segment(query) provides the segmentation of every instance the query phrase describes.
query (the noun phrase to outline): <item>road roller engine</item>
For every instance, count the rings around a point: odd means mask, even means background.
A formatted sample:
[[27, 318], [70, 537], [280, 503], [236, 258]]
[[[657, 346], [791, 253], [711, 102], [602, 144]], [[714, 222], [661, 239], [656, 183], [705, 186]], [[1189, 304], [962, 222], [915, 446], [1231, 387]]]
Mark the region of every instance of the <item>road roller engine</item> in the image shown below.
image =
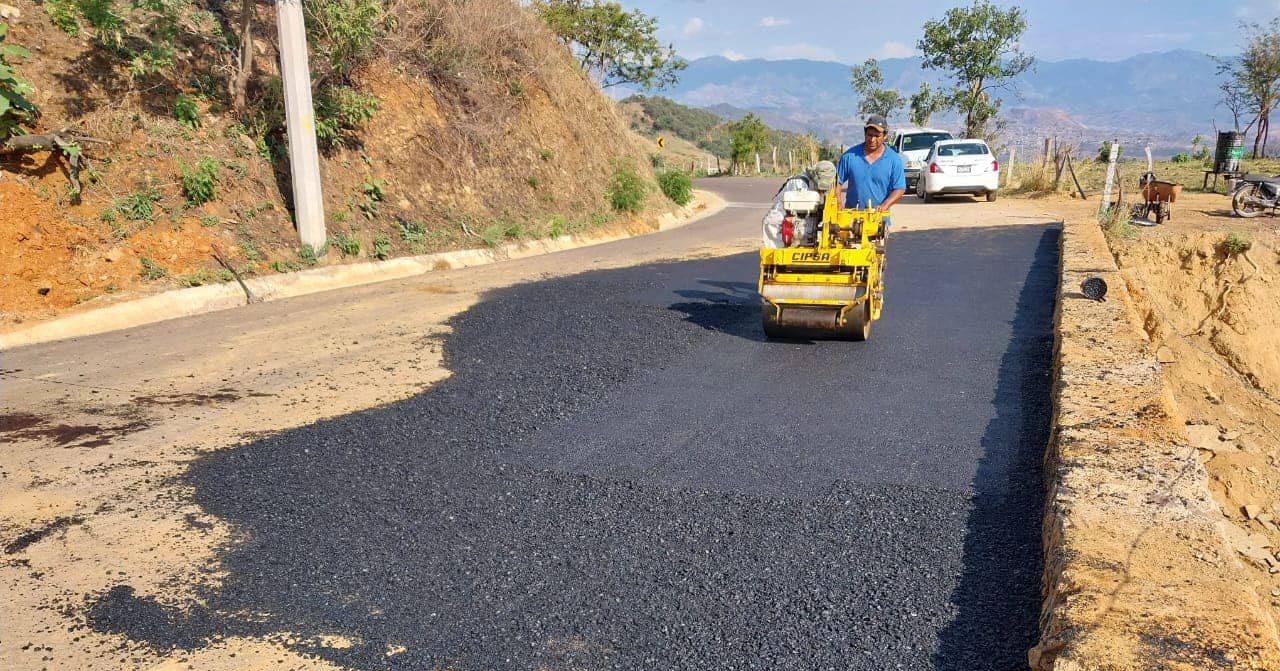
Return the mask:
[[812, 172], [787, 179], [764, 223], [764, 245], [760, 251], [761, 266], [759, 283], [764, 333], [770, 338], [841, 338], [863, 341], [869, 337], [872, 322], [880, 317], [883, 298], [884, 238], [883, 213], [869, 209], [843, 208], [836, 198], [834, 166], [823, 161]]

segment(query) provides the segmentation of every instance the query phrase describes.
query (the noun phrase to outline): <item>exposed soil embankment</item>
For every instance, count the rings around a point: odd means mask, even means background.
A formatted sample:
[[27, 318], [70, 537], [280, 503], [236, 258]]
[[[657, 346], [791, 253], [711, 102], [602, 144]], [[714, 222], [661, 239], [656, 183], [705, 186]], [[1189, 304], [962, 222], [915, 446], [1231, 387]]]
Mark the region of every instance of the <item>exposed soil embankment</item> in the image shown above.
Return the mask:
[[1247, 587], [1269, 610], [1273, 620], [1280, 615], [1280, 491], [1280, 348], [1275, 341], [1280, 329], [1280, 274], [1277, 270], [1277, 235], [1268, 222], [1233, 221], [1239, 232], [1204, 231], [1150, 232], [1113, 242], [1117, 260], [1135, 298], [1142, 322], [1187, 424], [1186, 431], [1208, 473], [1210, 486], [1219, 509], [1215, 515], [1236, 556], [1243, 561]]
[[[5, 40], [28, 47], [33, 55], [14, 64], [36, 89], [31, 96], [43, 113], [32, 130], [72, 126], [109, 143], [86, 147], [85, 189], [78, 199], [69, 194], [65, 162], [46, 152], [0, 159], [0, 328], [40, 321], [86, 305], [94, 307], [130, 296], [233, 280], [212, 255], [215, 248], [243, 276], [290, 273], [307, 267], [509, 244], [635, 224], [616, 211], [606, 194], [617, 170], [628, 169], [648, 188], [637, 208], [649, 219], [675, 208], [655, 185], [647, 145], [630, 130], [614, 104], [592, 83], [535, 14], [507, 0], [457, 3], [438, 0], [372, 2], [387, 18], [347, 78], [370, 103], [367, 117], [322, 152], [321, 167], [329, 242], [327, 250], [302, 250], [292, 222], [289, 168], [280, 117], [274, 11], [269, 4], [254, 3], [257, 27], [249, 109], [236, 113], [221, 93], [225, 68], [194, 46], [178, 52], [171, 67], [145, 77], [131, 72], [84, 20], [74, 32], [54, 24], [52, 3], [10, 0], [18, 11]], [[197, 17], [233, 18], [241, 3], [200, 2], [180, 22], [184, 39], [205, 45], [217, 24]], [[194, 198], [182, 173], [207, 164], [209, 193]], [[195, 102], [184, 122], [175, 117], [180, 96]], [[326, 87], [317, 82], [317, 101]]]
[[[1170, 669], [1280, 669], [1280, 653], [1273, 621], [1227, 538], [1219, 506], [1210, 490], [1210, 477], [1187, 438], [1184, 423], [1142, 322], [1099, 228], [1088, 219], [1076, 217], [1065, 226], [1059, 308], [1055, 395], [1055, 431], [1047, 456], [1048, 495], [1045, 530], [1046, 573], [1041, 643], [1028, 654], [1031, 667], [1039, 671]], [[1080, 281], [1096, 274], [1112, 287], [1106, 302], [1090, 301], [1079, 292]]]

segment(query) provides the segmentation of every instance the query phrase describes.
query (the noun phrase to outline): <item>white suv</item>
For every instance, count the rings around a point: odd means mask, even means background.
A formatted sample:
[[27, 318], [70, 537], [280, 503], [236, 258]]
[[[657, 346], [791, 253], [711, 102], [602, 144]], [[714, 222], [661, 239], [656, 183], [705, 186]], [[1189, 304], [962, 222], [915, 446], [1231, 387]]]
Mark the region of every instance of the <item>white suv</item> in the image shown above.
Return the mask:
[[936, 195], [949, 194], [961, 194], [984, 195], [989, 203], [996, 200], [999, 181], [999, 165], [987, 144], [982, 139], [941, 140], [932, 147], [924, 162], [924, 168], [916, 190], [917, 195], [927, 203]]
[[908, 128], [895, 131], [891, 146], [902, 157], [908, 189], [914, 189], [921, 173], [924, 163], [924, 159], [934, 144], [941, 140], [949, 140], [954, 137], [946, 130], [927, 128]]

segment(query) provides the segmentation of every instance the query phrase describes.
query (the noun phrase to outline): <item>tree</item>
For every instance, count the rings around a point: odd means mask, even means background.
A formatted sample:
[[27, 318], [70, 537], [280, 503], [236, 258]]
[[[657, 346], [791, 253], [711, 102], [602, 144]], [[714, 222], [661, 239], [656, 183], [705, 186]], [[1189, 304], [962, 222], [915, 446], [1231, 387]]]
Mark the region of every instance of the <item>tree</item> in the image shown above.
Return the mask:
[[595, 78], [602, 88], [623, 84], [633, 84], [645, 89], [658, 90], [674, 85], [678, 80], [678, 74], [688, 64], [676, 56], [673, 45], [664, 46], [656, 39], [657, 20], [638, 10], [627, 12], [619, 3], [596, 0], [535, 0], [533, 5], [556, 36], [573, 51], [581, 66]]
[[1241, 129], [1241, 118], [1256, 119], [1256, 111], [1252, 105], [1252, 100], [1247, 89], [1236, 75], [1234, 64], [1230, 61], [1219, 61], [1219, 75], [1226, 75], [1225, 79], [1219, 86], [1219, 104], [1225, 107], [1232, 115], [1234, 129], [1246, 133], [1252, 128], [1253, 121]]
[[932, 116], [947, 108], [950, 102], [945, 94], [933, 91], [927, 83], [922, 82], [919, 88], [910, 98], [910, 122], [917, 127], [926, 127]]
[[988, 0], [975, 0], [971, 6], [949, 9], [943, 18], [926, 22], [917, 48], [923, 53], [923, 67], [950, 71], [955, 86], [949, 96], [951, 104], [964, 116], [966, 137], [985, 137], [988, 125], [999, 113], [1000, 101], [991, 96], [995, 90], [1009, 88], [1013, 79], [1034, 67], [1034, 57], [1022, 51], [1019, 42], [1026, 29], [1025, 12], [1020, 8], [1001, 9]]
[[769, 145], [770, 135], [768, 127], [757, 117], [753, 113], [749, 113], [738, 121], [728, 124], [731, 146], [731, 159], [735, 165], [750, 160], [755, 154], [764, 152]]
[[1246, 44], [1239, 59], [1220, 64], [1219, 72], [1227, 76], [1227, 81], [1220, 89], [1223, 94], [1223, 101], [1233, 113], [1238, 123], [1240, 112], [1245, 110], [1253, 116], [1253, 121], [1246, 127], [1245, 132], [1252, 128], [1255, 134], [1253, 150], [1253, 158], [1265, 158], [1267, 142], [1269, 138], [1269, 116], [1280, 100], [1280, 17], [1266, 25], [1252, 24], [1242, 24], [1242, 29], [1246, 37]]
[[852, 68], [851, 85], [859, 97], [858, 114], [863, 115], [876, 114], [888, 118], [905, 104], [905, 99], [897, 90], [883, 88], [883, 77], [877, 61], [873, 58], [866, 60], [863, 64]]

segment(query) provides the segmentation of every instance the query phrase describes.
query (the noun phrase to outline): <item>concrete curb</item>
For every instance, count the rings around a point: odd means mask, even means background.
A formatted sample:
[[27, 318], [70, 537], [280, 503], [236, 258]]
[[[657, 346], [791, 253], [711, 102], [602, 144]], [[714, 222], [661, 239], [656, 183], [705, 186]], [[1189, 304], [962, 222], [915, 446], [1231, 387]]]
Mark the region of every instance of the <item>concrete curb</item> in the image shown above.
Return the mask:
[[[661, 214], [656, 221], [656, 229], [638, 233], [627, 232], [592, 235], [567, 235], [549, 239], [513, 243], [490, 249], [468, 249], [379, 261], [338, 265], [273, 276], [252, 278], [245, 282], [253, 294], [264, 302], [419, 275], [435, 271], [476, 266], [601, 244], [680, 227], [722, 211], [727, 204], [717, 194], [697, 189], [691, 203], [673, 212]], [[235, 282], [174, 290], [61, 317], [0, 335], [0, 350], [39, 343], [91, 335], [173, 319], [243, 306], [246, 302], [245, 294]]]
[[[1252, 593], [1240, 563], [1220, 528], [1222, 516], [1209, 491], [1208, 475], [1186, 437], [1178, 413], [1101, 230], [1093, 222], [1065, 222], [1056, 335], [1053, 433], [1046, 455], [1047, 497], [1044, 524], [1045, 567], [1039, 644], [1028, 653], [1029, 666], [1036, 671], [1081, 671], [1157, 669], [1280, 669], [1280, 653], [1274, 625]], [[1102, 276], [1111, 289], [1105, 302], [1089, 301], [1077, 289], [1084, 277]]]

